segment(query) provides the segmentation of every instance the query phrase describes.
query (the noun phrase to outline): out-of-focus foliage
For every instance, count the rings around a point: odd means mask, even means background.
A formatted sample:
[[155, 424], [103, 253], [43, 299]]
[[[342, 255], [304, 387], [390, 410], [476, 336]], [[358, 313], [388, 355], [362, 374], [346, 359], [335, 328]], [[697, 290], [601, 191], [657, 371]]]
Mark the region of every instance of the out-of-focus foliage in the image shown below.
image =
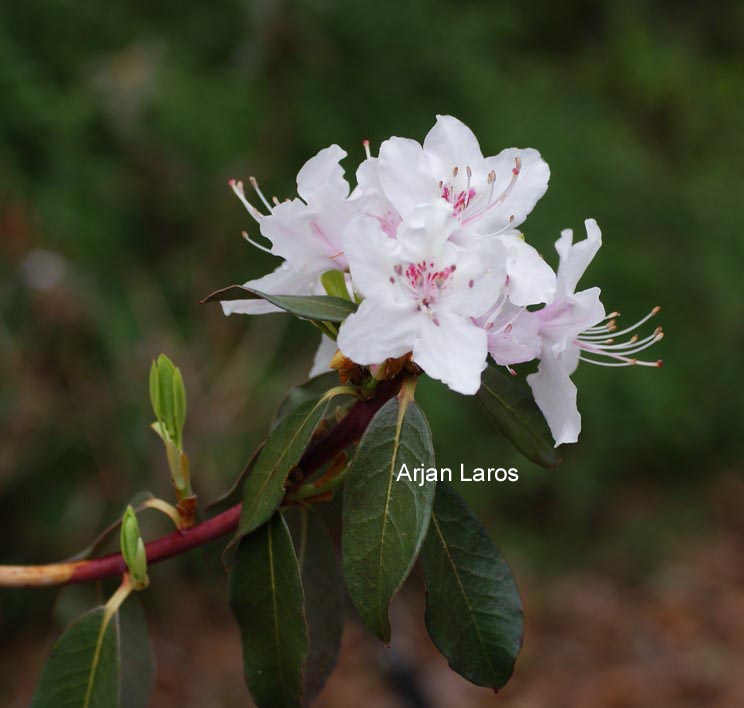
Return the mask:
[[[163, 350], [180, 363], [189, 391], [189, 418], [185, 432], [195, 490], [205, 500], [228, 485], [267, 430], [272, 410], [288, 386], [303, 379], [318, 333], [282, 316], [225, 319], [216, 305], [198, 306], [196, 301], [216, 288], [267, 272], [273, 261], [240, 240], [240, 230], [256, 228], [225, 185], [228, 178], [256, 175], [270, 194], [292, 195], [295, 171], [318, 149], [336, 141], [351, 153], [349, 169], [362, 158], [361, 139], [377, 144], [392, 133], [421, 139], [438, 113], [452, 113], [473, 127], [488, 155], [511, 145], [538, 147], [553, 169], [551, 187], [525, 225], [530, 238], [555, 265], [553, 242], [561, 229], [595, 216], [603, 230], [605, 244], [583, 283], [602, 285], [606, 304], [631, 322], [659, 303], [667, 337], [658, 347], [664, 370], [582, 368], [576, 376], [584, 425], [580, 445], [564, 450], [562, 467], [546, 472], [517, 456], [486, 419], [476, 401], [456, 396], [433, 384], [419, 386], [419, 400], [432, 423], [439, 465], [519, 466], [520, 482], [462, 489], [503, 545], [550, 563], [565, 541], [588, 550], [611, 519], [613, 535], [627, 534], [629, 548], [640, 548], [698, 520], [697, 491], [713, 474], [741, 463], [742, 406], [734, 392], [742, 347], [743, 174], [742, 2], [670, 3], [590, 1], [517, 3], [423, 1], [356, 3], [215, 0], [209, 4], [47, 1], [4, 3], [0, 11], [0, 474], [0, 560], [49, 560], [83, 547], [139, 487], [168, 495], [168, 472], [149, 425], [147, 373], [152, 356]], [[34, 604], [10, 593], [3, 598], [0, 621], [8, 630], [27, 621]], [[630, 495], [632, 515], [617, 509], [617, 496]]]

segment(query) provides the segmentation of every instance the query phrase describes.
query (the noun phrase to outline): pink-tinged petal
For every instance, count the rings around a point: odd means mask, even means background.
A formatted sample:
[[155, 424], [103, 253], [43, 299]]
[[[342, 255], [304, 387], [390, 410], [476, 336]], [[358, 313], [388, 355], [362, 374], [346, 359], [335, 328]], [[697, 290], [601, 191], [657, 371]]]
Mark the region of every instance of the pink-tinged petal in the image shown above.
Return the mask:
[[450, 236], [459, 225], [454, 217], [452, 206], [443, 200], [439, 199], [432, 203], [418, 205], [402, 223], [398, 230], [397, 238], [400, 245], [400, 256], [403, 260], [413, 263], [434, 259], [435, 263], [443, 252]]
[[398, 227], [401, 222], [401, 218], [397, 211], [385, 194], [379, 179], [379, 162], [378, 158], [371, 157], [362, 162], [358, 169], [356, 174], [358, 186], [352, 194], [351, 199], [355, 208], [363, 214], [376, 218], [379, 222], [384, 232], [391, 237], [396, 237]]
[[334, 198], [344, 200], [349, 194], [349, 185], [344, 176], [344, 170], [339, 163], [348, 154], [341, 148], [335, 144], [318, 152], [318, 154], [306, 162], [297, 175], [297, 185], [298, 193], [303, 200], [309, 203], [319, 198], [323, 199]]
[[337, 343], [325, 335], [322, 335], [318, 350], [315, 355], [312, 367], [308, 375], [309, 379], [330, 371], [330, 362], [337, 350]]
[[488, 336], [488, 350], [496, 363], [503, 366], [509, 366], [530, 361], [536, 358], [540, 355], [542, 344], [539, 334], [540, 322], [536, 314], [527, 310], [507, 305], [490, 324], [490, 328], [486, 329]]
[[389, 300], [381, 298], [368, 298], [361, 303], [357, 311], [353, 313], [342, 323], [337, 340], [338, 347], [345, 356], [358, 364], [364, 365], [377, 364], [390, 357], [399, 357], [411, 351], [417, 335], [421, 314], [410, 306], [399, 305]]
[[[284, 295], [306, 295], [311, 293], [314, 283], [303, 274], [290, 267], [287, 263], [282, 263], [276, 270], [260, 278], [248, 281], [243, 285], [267, 294]], [[245, 300], [220, 301], [225, 315], [238, 314], [248, 314], [255, 315], [282, 312], [281, 309], [261, 299], [249, 299]]]
[[536, 312], [541, 322], [541, 336], [554, 352], [558, 353], [567, 349], [576, 338], [584, 331], [602, 321], [605, 317], [605, 309], [600, 299], [601, 291], [598, 287], [594, 287], [557, 301], [545, 308]]
[[471, 129], [459, 120], [451, 116], [445, 115], [437, 115], [436, 123], [426, 136], [423, 146], [424, 152], [430, 164], [435, 178], [447, 181], [451, 176], [452, 171], [455, 166], [464, 174], [467, 167], [477, 168], [484, 159], [477, 139]]
[[316, 275], [334, 267], [341, 269], [346, 261], [340, 263], [333, 260], [343, 256], [341, 244], [342, 232], [345, 222], [333, 214], [321, 214], [298, 199], [276, 205], [269, 216], [264, 217], [261, 222], [261, 233], [272, 242], [272, 253], [281, 257], [298, 270]]
[[556, 274], [535, 249], [518, 236], [514, 234], [504, 234], [496, 238], [507, 248], [506, 271], [509, 278], [509, 299], [514, 305], [523, 306], [551, 302], [556, 294]]
[[349, 264], [352, 282], [358, 293], [366, 298], [378, 295], [383, 291], [390, 291], [389, 296], [392, 297], [392, 290], [398, 287], [390, 279], [395, 280], [395, 273], [397, 242], [386, 235], [377, 219], [366, 216], [360, 216], [350, 222], [344, 232], [344, 251]]
[[492, 240], [488, 243], [483, 243], [479, 249], [462, 249], [450, 243], [446, 244], [445, 254], [449, 251], [453, 253], [452, 261], [456, 264], [456, 269], [452, 275], [451, 280], [443, 294], [442, 303], [447, 310], [465, 316], [478, 317], [491, 310], [501, 296], [506, 281], [505, 260], [505, 248], [498, 242]]
[[474, 324], [471, 319], [446, 312], [439, 312], [436, 323], [430, 318], [423, 319], [420, 330], [420, 336], [413, 349], [413, 360], [431, 377], [441, 381], [453, 390], [466, 395], [474, 395], [480, 387], [481, 373], [486, 366], [487, 350], [486, 332]]
[[428, 162], [419, 143], [409, 139], [393, 137], [382, 143], [379, 152], [379, 179], [387, 197], [404, 219], [418, 204], [431, 202], [440, 198], [437, 178], [432, 173]]
[[[536, 150], [529, 148], [525, 149], [509, 148], [492, 157], [486, 158], [482, 169], [487, 173], [493, 170], [495, 178], [489, 207], [484, 207], [485, 201], [476, 203], [467, 212], [465, 220], [470, 223], [483, 235], [500, 232], [507, 228], [515, 228], [524, 221], [537, 202], [546, 192], [550, 175], [549, 167]], [[517, 169], [517, 157], [520, 161]]]
[[541, 358], [537, 373], [528, 376], [527, 381], [531, 388], [536, 402], [547, 422], [555, 442], [555, 447], [565, 443], [573, 443], [577, 442], [581, 427], [581, 416], [577, 407], [577, 390], [570, 378], [571, 367], [561, 357], [547, 356]]
[[600, 230], [595, 219], [586, 219], [585, 224], [587, 238], [573, 245], [573, 232], [570, 228], [563, 230], [555, 246], [560, 258], [558, 273], [558, 296], [570, 295], [574, 292], [579, 281], [601, 246], [602, 242]]

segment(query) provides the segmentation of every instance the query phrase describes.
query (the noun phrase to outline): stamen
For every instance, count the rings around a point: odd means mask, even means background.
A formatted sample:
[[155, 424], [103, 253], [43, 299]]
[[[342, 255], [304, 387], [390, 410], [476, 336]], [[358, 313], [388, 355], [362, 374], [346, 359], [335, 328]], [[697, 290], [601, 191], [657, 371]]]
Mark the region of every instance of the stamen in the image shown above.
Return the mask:
[[246, 231], [242, 231], [242, 237], [249, 243], [260, 250], [266, 253], [273, 255], [271, 250], [268, 248], [250, 238], [250, 237]]
[[512, 176], [510, 181], [502, 193], [494, 200], [493, 198], [493, 189], [488, 196], [488, 199], [484, 208], [468, 216], [462, 223], [466, 224], [485, 215], [494, 208], [502, 204], [509, 196], [517, 182], [521, 169], [521, 158], [515, 157], [515, 166], [512, 170]]
[[238, 181], [231, 179], [228, 184], [232, 190], [239, 199], [245, 208], [258, 223], [265, 216], [249, 202], [245, 196], [244, 189], [242, 181]]
[[366, 139], [362, 141], [362, 142], [367, 159], [371, 158], [370, 143], [371, 142], [367, 139]]
[[[661, 307], [656, 306], [644, 317], [640, 320], [634, 324], [627, 328], [621, 331], [615, 333], [615, 336], [620, 336], [629, 333], [637, 328], [653, 317], [661, 311]], [[610, 324], [614, 326], [615, 324], [614, 319]]]
[[[638, 360], [634, 355], [652, 346], [664, 337], [662, 326], [657, 326], [651, 334], [641, 339], [636, 332], [626, 341], [615, 344], [615, 338], [608, 339], [607, 334], [616, 328], [614, 319], [610, 319], [608, 323], [593, 326], [577, 337], [575, 341], [583, 353], [606, 357], [612, 361], [598, 361], [593, 358], [581, 355], [580, 360], [601, 366], [614, 367], [631, 366], [635, 365], [658, 368], [662, 366], [661, 359], [655, 362]], [[630, 327], [618, 332], [615, 336], [628, 334], [660, 312], [660, 307], [655, 307], [646, 316]], [[616, 317], [620, 313], [614, 312], [606, 317]]]
[[257, 181], [254, 176], [249, 177], [249, 181], [252, 187], [257, 194], [264, 205], [271, 213], [272, 208], [270, 204], [260, 189]]

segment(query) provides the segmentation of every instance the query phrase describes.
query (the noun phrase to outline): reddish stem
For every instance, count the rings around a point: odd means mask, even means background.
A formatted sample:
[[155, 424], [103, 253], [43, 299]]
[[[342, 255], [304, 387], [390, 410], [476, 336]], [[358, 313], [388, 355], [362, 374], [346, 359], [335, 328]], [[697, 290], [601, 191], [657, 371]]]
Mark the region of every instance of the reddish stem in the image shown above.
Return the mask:
[[[399, 377], [379, 384], [372, 398], [355, 403], [346, 416], [329, 434], [309, 447], [297, 465], [302, 471], [303, 477], [308, 477], [353, 443], [360, 439], [375, 413], [400, 390], [401, 381]], [[87, 582], [123, 574], [127, 568], [121, 553], [113, 553], [102, 557], [86, 560], [35, 566], [0, 566], [0, 586], [36, 587]], [[239, 503], [218, 515], [191, 528], [177, 531], [145, 544], [148, 564], [153, 564], [181, 554], [234, 531], [238, 526], [242, 504]]]

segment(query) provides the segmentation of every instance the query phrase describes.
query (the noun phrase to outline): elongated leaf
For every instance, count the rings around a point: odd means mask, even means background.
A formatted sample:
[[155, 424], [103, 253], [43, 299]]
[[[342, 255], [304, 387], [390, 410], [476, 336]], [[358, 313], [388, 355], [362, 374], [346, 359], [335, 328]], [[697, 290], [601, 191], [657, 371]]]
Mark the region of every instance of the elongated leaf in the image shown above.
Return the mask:
[[435, 644], [455, 671], [473, 683], [498, 689], [504, 685], [511, 676], [516, 658], [521, 648], [523, 635], [523, 616], [521, 602], [509, 566], [480, 523], [457, 493], [447, 483], [439, 483], [430, 527], [421, 552], [421, 561], [427, 589], [426, 606], [426, 626]]
[[222, 301], [253, 299], [263, 299], [285, 311], [304, 319], [336, 323], [342, 323], [346, 317], [357, 309], [357, 305], [349, 300], [336, 297], [318, 295], [306, 296], [284, 295], [272, 295], [238, 285], [234, 285], [214, 292], [200, 302], [204, 303]]
[[239, 626], [243, 650], [245, 678], [254, 700], [259, 708], [288, 708], [301, 705], [302, 673], [308, 649], [308, 633], [304, 615], [303, 594], [298, 565], [289, 532], [281, 513], [277, 513], [263, 526], [254, 533], [241, 539], [229, 576], [230, 605]]
[[136, 595], [128, 598], [119, 611], [121, 654], [121, 708], [147, 708], [155, 686], [155, 658], [149, 637], [146, 619], [139, 599]]
[[414, 467], [430, 467], [434, 465], [434, 452], [428, 422], [416, 403], [399, 396], [387, 402], [375, 415], [359, 444], [345, 487], [343, 505], [342, 565], [349, 594], [366, 626], [387, 644], [390, 640], [389, 604], [411, 570], [428, 528], [435, 491], [434, 482], [421, 485], [405, 477], [397, 479], [403, 464], [412, 473]]
[[277, 425], [293, 411], [307, 401], [318, 397], [322, 395], [327, 391], [335, 386], [339, 385], [339, 374], [332, 370], [309, 379], [303, 383], [291, 388], [279, 405], [274, 415], [270, 428], [271, 430], [275, 429]]
[[554, 442], [544, 418], [528, 388], [500, 372], [490, 364], [482, 374], [482, 384], [477, 396], [489, 416], [504, 436], [512, 442], [517, 449], [529, 459], [544, 467], [555, 467], [562, 461], [554, 446]]
[[344, 617], [343, 604], [343, 583], [333, 543], [323, 522], [318, 513], [307, 508], [291, 512], [288, 517], [300, 569], [305, 601], [305, 611], [309, 635], [309, 648], [304, 675], [303, 702], [307, 705], [319, 694], [337, 663], [342, 639]]
[[243, 505], [238, 532], [239, 535], [249, 534], [268, 520], [278, 507], [284, 496], [286, 479], [289, 473], [300, 459], [325, 411], [327, 403], [326, 398], [317, 398], [306, 402], [284, 420], [269, 436], [266, 440], [252, 472], [246, 480], [243, 490]]
[[116, 708], [119, 704], [120, 680], [119, 629], [117, 615], [108, 616], [104, 607], [98, 607], [85, 614], [68, 628], [54, 645], [42, 672], [39, 684], [31, 704], [33, 708]]

